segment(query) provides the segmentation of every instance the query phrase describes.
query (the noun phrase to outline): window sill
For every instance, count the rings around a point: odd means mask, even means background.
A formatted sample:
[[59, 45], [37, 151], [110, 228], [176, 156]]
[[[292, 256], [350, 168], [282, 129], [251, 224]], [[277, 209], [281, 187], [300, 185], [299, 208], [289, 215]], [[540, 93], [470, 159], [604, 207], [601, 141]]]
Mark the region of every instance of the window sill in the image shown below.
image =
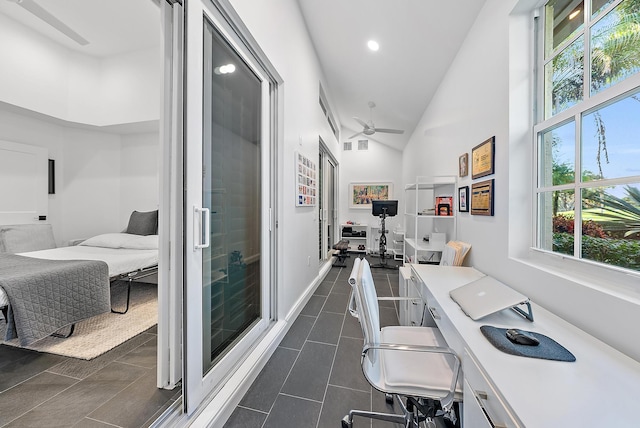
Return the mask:
[[530, 247], [528, 254], [523, 257], [512, 257], [513, 260], [533, 268], [585, 287], [640, 305], [640, 272], [634, 272], [614, 267], [609, 267], [593, 262]]

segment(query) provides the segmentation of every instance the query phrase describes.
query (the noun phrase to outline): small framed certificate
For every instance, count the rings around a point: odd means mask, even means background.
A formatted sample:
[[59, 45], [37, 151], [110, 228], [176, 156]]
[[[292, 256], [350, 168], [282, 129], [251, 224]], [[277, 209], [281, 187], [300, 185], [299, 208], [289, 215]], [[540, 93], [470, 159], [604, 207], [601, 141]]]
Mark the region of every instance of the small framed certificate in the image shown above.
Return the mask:
[[495, 136], [472, 148], [472, 179], [483, 177], [494, 173], [495, 149]]

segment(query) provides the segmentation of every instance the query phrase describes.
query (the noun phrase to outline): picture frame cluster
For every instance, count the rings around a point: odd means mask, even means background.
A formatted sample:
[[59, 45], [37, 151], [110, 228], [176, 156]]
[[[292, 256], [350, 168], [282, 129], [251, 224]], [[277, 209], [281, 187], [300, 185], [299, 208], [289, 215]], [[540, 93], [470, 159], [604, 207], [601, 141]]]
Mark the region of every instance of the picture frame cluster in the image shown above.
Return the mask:
[[[458, 188], [458, 210], [461, 212], [469, 212], [473, 215], [494, 216], [494, 178], [490, 179], [471, 183], [471, 187], [467, 186], [462, 186]], [[468, 153], [462, 154], [459, 158], [459, 177], [467, 177], [470, 173], [472, 181], [495, 173], [495, 136], [493, 136], [472, 148], [470, 159]]]

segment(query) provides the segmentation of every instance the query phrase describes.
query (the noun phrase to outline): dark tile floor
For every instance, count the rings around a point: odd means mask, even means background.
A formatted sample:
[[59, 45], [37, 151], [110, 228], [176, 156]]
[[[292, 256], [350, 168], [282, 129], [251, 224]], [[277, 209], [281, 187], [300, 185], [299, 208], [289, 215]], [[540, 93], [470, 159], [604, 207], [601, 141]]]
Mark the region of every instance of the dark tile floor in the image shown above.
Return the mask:
[[182, 394], [179, 387], [172, 391], [156, 388], [156, 368], [157, 328], [152, 328], [93, 360], [87, 361], [0, 345], [0, 427], [147, 427]]
[[[384, 395], [372, 389], [363, 376], [360, 365], [360, 355], [363, 343], [361, 328], [357, 320], [349, 315], [347, 309], [350, 287], [347, 282], [353, 261], [354, 255], [347, 260], [347, 268], [333, 267], [328, 275], [320, 285], [267, 364], [226, 424], [225, 428], [259, 428], [284, 427], [309, 428], [340, 427], [340, 421], [350, 409], [374, 410], [400, 413], [385, 403]], [[391, 296], [397, 294], [399, 270], [373, 269], [373, 277], [379, 296]], [[381, 326], [397, 325], [398, 320], [394, 302], [383, 301], [380, 308]], [[393, 427], [388, 423], [355, 417], [354, 427]], [[377, 263], [378, 259], [367, 257], [371, 263]]]

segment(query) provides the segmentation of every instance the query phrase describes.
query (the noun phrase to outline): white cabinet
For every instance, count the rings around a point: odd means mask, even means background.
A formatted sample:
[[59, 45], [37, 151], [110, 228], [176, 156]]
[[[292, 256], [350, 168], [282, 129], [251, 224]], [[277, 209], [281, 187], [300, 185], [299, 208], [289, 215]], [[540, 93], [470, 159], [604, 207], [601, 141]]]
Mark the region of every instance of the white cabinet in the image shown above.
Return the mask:
[[493, 427], [516, 428], [521, 426], [512, 415], [510, 411], [500, 396], [495, 390], [491, 384], [467, 350], [465, 350], [463, 357], [464, 378], [463, 395], [464, 404], [463, 409], [463, 426], [468, 427]]
[[433, 177], [417, 177], [416, 183], [408, 184], [405, 188], [405, 211], [404, 216], [405, 224], [404, 247], [404, 261], [410, 263], [426, 263], [438, 264], [446, 242], [456, 238], [456, 178], [452, 176], [435, 176]]
[[410, 267], [406, 266], [399, 267], [399, 284], [398, 295], [404, 300], [400, 300], [397, 306], [398, 314], [399, 324], [407, 326], [424, 326], [435, 327], [435, 324], [430, 316], [425, 317], [425, 305], [419, 289], [419, 285], [414, 281]]
[[[408, 297], [408, 291], [409, 281], [411, 281], [411, 271], [410, 267], [406, 266], [400, 266], [399, 271], [398, 296], [402, 298]], [[399, 300], [397, 306], [396, 305], [398, 312], [397, 312], [399, 324], [404, 326], [409, 325], [408, 316], [408, 300]]]
[[349, 241], [349, 252], [366, 253], [369, 233], [369, 226], [365, 224], [341, 224], [340, 228], [341, 232], [341, 239], [345, 239]]

